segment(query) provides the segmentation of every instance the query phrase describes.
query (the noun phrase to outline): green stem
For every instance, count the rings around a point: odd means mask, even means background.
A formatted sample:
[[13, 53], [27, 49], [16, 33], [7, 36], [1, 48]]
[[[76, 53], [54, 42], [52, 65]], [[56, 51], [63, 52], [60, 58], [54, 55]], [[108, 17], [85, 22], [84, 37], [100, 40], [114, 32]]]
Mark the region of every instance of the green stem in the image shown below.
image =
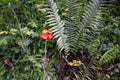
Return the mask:
[[43, 65], [44, 71], [44, 80], [46, 80], [46, 69], [45, 71], [46, 65], [46, 61], [47, 49], [47, 41], [45, 41], [45, 48], [44, 61], [44, 67]]

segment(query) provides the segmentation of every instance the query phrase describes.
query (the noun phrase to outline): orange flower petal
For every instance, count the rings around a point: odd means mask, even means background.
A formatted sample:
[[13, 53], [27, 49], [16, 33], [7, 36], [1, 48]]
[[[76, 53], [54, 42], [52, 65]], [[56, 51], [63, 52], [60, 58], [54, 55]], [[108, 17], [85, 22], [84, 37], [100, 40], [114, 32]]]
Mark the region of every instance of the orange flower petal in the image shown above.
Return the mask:
[[46, 40], [47, 41], [49, 41], [52, 37], [52, 31], [48, 30], [45, 29], [45, 31], [44, 29], [40, 35], [40, 37]]
[[47, 33], [49, 31], [46, 29], [41, 32], [43, 33]]
[[42, 33], [41, 34], [41, 38], [45, 39], [49, 38], [48, 37], [46, 34]]
[[48, 30], [48, 32], [51, 36], [52, 35], [52, 31]]
[[52, 36], [53, 35], [48, 35], [48, 39], [49, 37], [51, 40]]

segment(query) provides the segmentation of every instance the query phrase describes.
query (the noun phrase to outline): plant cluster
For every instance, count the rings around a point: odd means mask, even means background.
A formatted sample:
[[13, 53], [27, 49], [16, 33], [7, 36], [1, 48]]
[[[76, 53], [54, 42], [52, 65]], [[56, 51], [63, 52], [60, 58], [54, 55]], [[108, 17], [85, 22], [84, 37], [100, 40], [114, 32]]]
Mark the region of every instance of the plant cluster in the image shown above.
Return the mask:
[[120, 2], [117, 0], [26, 0], [28, 1], [22, 0], [2, 0], [0, 3], [0, 62], [0, 80], [119, 80], [120, 70], [120, 22], [119, 24], [120, 18], [120, 12], [118, 12], [120, 9], [120, 5], [119, 7]]

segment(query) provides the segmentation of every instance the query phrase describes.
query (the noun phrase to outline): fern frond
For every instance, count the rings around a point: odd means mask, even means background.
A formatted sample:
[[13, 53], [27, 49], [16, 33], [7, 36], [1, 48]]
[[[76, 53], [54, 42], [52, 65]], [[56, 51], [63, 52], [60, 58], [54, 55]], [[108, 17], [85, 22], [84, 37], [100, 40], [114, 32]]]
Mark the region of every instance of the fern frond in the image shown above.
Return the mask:
[[84, 45], [80, 45], [83, 43], [85, 43], [89, 40], [90, 41], [92, 37], [90, 37], [94, 34], [93, 33], [97, 28], [99, 24], [101, 17], [100, 4], [102, 3], [98, 0], [91, 0], [87, 6], [85, 10], [85, 11], [81, 17], [80, 23], [77, 27], [75, 39], [76, 39], [76, 42], [74, 42], [74, 46], [77, 47], [77, 43], [78, 44], [80, 44], [78, 47], [79, 48], [82, 46], [86, 46]]
[[109, 62], [117, 57], [118, 54], [120, 54], [119, 49], [120, 51], [120, 46], [119, 45], [115, 45], [113, 48], [104, 53], [102, 57], [100, 59], [98, 63], [101, 65], [102, 65]]
[[57, 41], [58, 47], [60, 50], [60, 51], [64, 49], [65, 49], [66, 52], [70, 52], [68, 51], [74, 52], [78, 50], [79, 48], [83, 48], [87, 44], [88, 40], [90, 41], [92, 37], [90, 36], [93, 36], [95, 31], [96, 31], [98, 26], [100, 23], [99, 24], [101, 17], [101, 8], [100, 10], [101, 1], [99, 0], [93, 0], [89, 1], [89, 2], [85, 8], [86, 8], [82, 16], [79, 13], [79, 9], [80, 5], [79, 0], [66, 0], [65, 6], [66, 4], [66, 9], [68, 10], [66, 14], [68, 14], [65, 17], [65, 22], [61, 20], [61, 19], [58, 13], [58, 9], [56, 3], [55, 4], [54, 0], [47, 0], [49, 4], [48, 4], [46, 9], [47, 11], [47, 24], [52, 27], [51, 29], [53, 32], [54, 38], [55, 38], [59, 39]]
[[52, 27], [51, 29], [54, 34], [53, 33], [54, 37], [54, 38], [58, 38], [57, 43], [58, 45], [58, 49], [60, 49], [60, 51], [64, 49], [65, 49], [66, 53], [69, 51], [69, 46], [66, 41], [66, 35], [64, 33], [64, 23], [65, 25], [64, 21], [62, 21], [58, 13], [58, 9], [56, 3], [55, 4], [54, 0], [46, 0], [48, 1], [48, 5], [49, 7], [47, 9], [47, 16], [45, 17], [49, 18], [47, 20], [47, 24]]
[[65, 3], [67, 10], [67, 12], [65, 18], [66, 23], [65, 21], [66, 25], [65, 26], [65, 33], [67, 36], [67, 43], [69, 44], [70, 50], [70, 51], [74, 52], [72, 51], [76, 51], [75, 50], [74, 46], [75, 48], [74, 43], [76, 40], [75, 38], [76, 34], [75, 36], [76, 30], [76, 28], [79, 23], [78, 19], [79, 21], [79, 13], [78, 12], [80, 4], [78, 1], [79, 0], [66, 0], [66, 5]]

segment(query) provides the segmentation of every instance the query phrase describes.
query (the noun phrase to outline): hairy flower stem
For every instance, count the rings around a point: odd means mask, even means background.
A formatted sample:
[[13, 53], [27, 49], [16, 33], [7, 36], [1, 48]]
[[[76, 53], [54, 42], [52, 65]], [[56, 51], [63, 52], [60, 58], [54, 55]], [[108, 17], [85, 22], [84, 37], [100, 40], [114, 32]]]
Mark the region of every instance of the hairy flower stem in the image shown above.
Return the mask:
[[44, 80], [46, 80], [46, 69], [45, 71], [46, 65], [46, 61], [47, 49], [47, 41], [45, 41], [45, 47], [44, 51], [45, 49], [44, 60], [44, 66], [43, 64], [44, 72]]
[[44, 64], [46, 62], [46, 58], [47, 52], [47, 41], [45, 41], [45, 49], [44, 60]]

